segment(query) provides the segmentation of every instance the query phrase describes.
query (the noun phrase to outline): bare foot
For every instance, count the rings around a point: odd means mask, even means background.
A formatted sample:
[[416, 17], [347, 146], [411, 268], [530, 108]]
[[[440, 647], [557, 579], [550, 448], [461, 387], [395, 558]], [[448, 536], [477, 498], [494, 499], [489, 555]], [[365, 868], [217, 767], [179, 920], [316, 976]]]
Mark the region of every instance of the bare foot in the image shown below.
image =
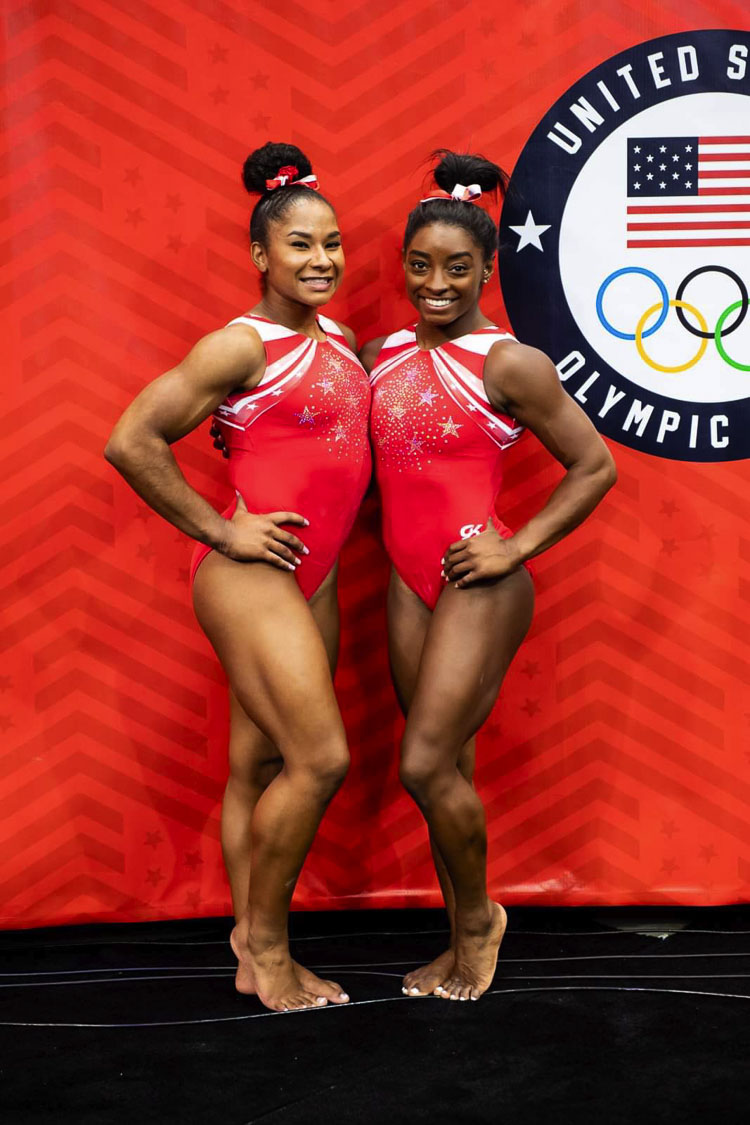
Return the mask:
[[427, 965], [410, 972], [404, 977], [402, 991], [405, 995], [418, 996], [432, 995], [436, 987], [441, 984], [452, 974], [455, 957], [454, 950], [450, 948]]
[[434, 994], [444, 999], [459, 1000], [478, 1000], [490, 985], [494, 975], [499, 949], [507, 924], [506, 912], [500, 904], [492, 902], [489, 925], [485, 933], [475, 934], [458, 933], [455, 960], [451, 971], [434, 990]]
[[[240, 956], [240, 950], [247, 947], [248, 923], [244, 917], [230, 934], [230, 945], [238, 961], [235, 983], [237, 991], [243, 994], [258, 994], [252, 961], [249, 956]], [[315, 997], [338, 1004], [349, 1003], [349, 997], [336, 982], [321, 978], [292, 959], [291, 964], [297, 980], [304, 990], [315, 995]], [[321, 1006], [318, 1002], [315, 1006]]]

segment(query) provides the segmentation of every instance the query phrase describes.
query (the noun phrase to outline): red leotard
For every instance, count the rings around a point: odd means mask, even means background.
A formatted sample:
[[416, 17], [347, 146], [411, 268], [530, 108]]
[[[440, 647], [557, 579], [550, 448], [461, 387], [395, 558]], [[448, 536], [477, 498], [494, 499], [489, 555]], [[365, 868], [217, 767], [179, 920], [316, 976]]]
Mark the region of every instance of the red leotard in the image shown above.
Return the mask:
[[371, 427], [377, 476], [382, 498], [384, 543], [398, 575], [433, 610], [443, 587], [441, 560], [447, 548], [456, 541], [479, 534], [490, 518], [503, 538], [513, 534], [495, 515], [494, 504], [502, 483], [502, 451], [518, 439], [523, 429], [511, 418], [492, 409], [481, 378], [486, 357], [495, 341], [515, 338], [490, 325], [428, 351], [418, 348], [415, 326], [394, 333], [385, 340], [371, 375], [373, 396]]
[[[317, 322], [328, 338], [322, 343], [251, 313], [231, 321], [252, 326], [264, 342], [267, 366], [258, 387], [231, 393], [214, 414], [230, 452], [229, 469], [231, 483], [241, 494], [250, 512], [292, 511], [307, 517], [310, 527], [287, 526], [310, 548], [295, 573], [305, 598], [310, 598], [330, 571], [350, 530], [371, 476], [371, 456], [367, 430], [370, 396], [367, 375], [334, 321], [320, 316]], [[192, 554], [191, 579], [211, 548], [200, 544]], [[236, 505], [236, 499], [222, 515], [230, 517]]]

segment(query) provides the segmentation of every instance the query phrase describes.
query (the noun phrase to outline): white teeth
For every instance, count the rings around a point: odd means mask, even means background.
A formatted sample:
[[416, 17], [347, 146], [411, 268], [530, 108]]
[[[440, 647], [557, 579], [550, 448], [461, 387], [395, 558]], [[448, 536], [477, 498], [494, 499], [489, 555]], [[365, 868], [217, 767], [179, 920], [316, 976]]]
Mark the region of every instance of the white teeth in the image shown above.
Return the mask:
[[437, 308], [441, 307], [445, 307], [451, 303], [452, 303], [451, 299], [436, 299], [424, 298], [425, 303], [429, 306]]

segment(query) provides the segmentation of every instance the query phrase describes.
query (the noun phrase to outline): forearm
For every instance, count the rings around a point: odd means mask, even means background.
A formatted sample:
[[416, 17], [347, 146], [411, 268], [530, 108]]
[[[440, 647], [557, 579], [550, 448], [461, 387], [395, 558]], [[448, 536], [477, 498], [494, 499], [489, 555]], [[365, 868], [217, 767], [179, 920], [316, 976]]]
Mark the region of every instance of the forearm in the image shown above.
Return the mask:
[[187, 483], [167, 442], [159, 435], [138, 435], [124, 438], [112, 436], [104, 452], [104, 456], [153, 510], [189, 536], [215, 549], [222, 550], [225, 542], [227, 523], [204, 498]]
[[511, 542], [523, 561], [532, 558], [557, 543], [588, 517], [617, 479], [613, 461], [609, 458], [596, 467], [572, 466], [550, 496], [544, 508], [516, 533]]

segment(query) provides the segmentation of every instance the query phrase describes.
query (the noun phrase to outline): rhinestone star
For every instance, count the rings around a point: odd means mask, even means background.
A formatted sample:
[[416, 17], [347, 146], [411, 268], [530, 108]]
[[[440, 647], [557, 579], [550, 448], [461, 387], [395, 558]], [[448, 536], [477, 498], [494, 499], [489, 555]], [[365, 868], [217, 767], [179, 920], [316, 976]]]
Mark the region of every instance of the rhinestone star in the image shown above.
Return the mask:
[[463, 424], [456, 424], [452, 418], [450, 415], [449, 418], [438, 423], [442, 428], [442, 437], [453, 436], [458, 437], [460, 428], [462, 428]]
[[420, 404], [431, 405], [433, 401], [438, 395], [432, 389], [428, 388], [420, 392]]
[[312, 411], [306, 405], [303, 412], [298, 412], [294, 414], [299, 420], [299, 425], [308, 425], [312, 426], [315, 425], [316, 412]]

